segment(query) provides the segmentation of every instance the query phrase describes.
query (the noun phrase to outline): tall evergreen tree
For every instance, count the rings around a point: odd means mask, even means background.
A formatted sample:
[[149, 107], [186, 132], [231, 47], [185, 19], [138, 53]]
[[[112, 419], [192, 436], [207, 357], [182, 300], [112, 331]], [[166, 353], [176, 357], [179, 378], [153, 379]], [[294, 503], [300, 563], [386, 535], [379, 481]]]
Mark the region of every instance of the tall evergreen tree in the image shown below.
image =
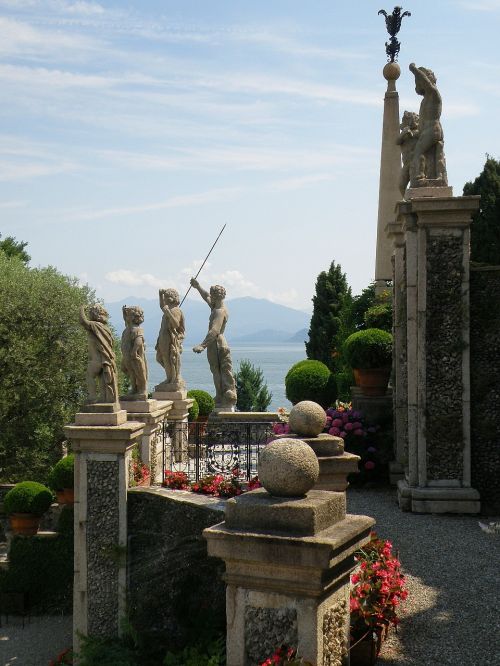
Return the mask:
[[267, 409], [272, 399], [272, 395], [269, 391], [261, 369], [255, 366], [247, 359], [242, 359], [235, 374], [237, 394], [237, 410], [245, 412], [265, 412]]
[[[29, 244], [26, 242], [20, 241], [18, 242], [13, 236], [9, 236], [0, 241], [0, 250], [9, 258], [16, 258], [20, 259], [23, 263], [27, 264], [30, 260], [30, 255], [25, 251], [25, 247]], [[1, 233], [0, 238], [1, 240]]]
[[463, 190], [464, 195], [481, 195], [480, 209], [473, 217], [471, 228], [471, 260], [480, 263], [495, 265], [500, 265], [500, 162], [488, 156], [482, 172], [475, 181], [466, 183]]
[[341, 270], [341, 266], [332, 261], [328, 271], [324, 271], [319, 274], [316, 283], [316, 292], [313, 298], [313, 311], [309, 331], [309, 339], [306, 343], [307, 358], [322, 361], [333, 371], [339, 371], [338, 351], [344, 334], [351, 329], [352, 294], [345, 275]]

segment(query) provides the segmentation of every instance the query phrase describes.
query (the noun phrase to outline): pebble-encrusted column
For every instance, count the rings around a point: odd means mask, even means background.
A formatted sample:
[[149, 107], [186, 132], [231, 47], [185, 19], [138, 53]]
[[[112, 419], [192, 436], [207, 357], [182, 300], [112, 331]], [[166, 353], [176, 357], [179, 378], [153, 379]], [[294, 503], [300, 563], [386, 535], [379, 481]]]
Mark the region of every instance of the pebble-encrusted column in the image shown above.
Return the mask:
[[208, 542], [208, 554], [223, 559], [226, 565], [227, 666], [258, 666], [282, 644], [297, 647], [300, 655], [316, 666], [348, 666], [349, 592], [350, 574], [355, 565], [354, 552], [367, 542], [374, 520], [365, 516], [346, 515], [344, 493], [311, 490], [319, 475], [319, 462], [311, 447], [297, 439], [281, 439], [268, 444], [259, 455], [259, 475], [264, 487], [228, 501], [225, 522], [205, 530], [204, 535]]
[[[95, 413], [76, 414], [76, 423], [65, 427], [65, 434], [70, 440], [75, 456], [75, 539], [74, 543], [75, 561], [73, 617], [73, 647], [78, 652], [80, 635], [105, 636], [118, 636], [121, 630], [121, 622], [125, 614], [127, 523], [126, 515], [129, 454], [134, 444], [140, 440], [144, 426], [141, 422], [126, 422], [126, 412], [121, 410], [109, 414]], [[105, 425], [106, 421], [116, 425]], [[92, 425], [93, 420], [100, 425]]]
[[480, 506], [478, 492], [471, 487], [470, 436], [469, 277], [471, 215], [479, 206], [479, 197], [420, 196], [415, 189], [412, 199], [399, 205], [400, 214], [404, 219], [406, 243], [408, 410], [408, 477], [397, 485], [400, 505], [403, 509], [419, 512], [478, 513]]
[[151, 399], [143, 401], [122, 401], [121, 407], [127, 411], [127, 419], [130, 421], [140, 422], [144, 424], [144, 428], [140, 444], [140, 455], [142, 463], [148, 465], [151, 475], [151, 483], [161, 483], [163, 480], [162, 459], [163, 449], [163, 426], [168, 416], [173, 404], [172, 400], [161, 401]]
[[407, 303], [406, 280], [406, 247], [403, 226], [403, 220], [401, 219], [388, 225], [387, 232], [393, 243], [393, 336], [394, 340], [393, 349], [393, 403], [394, 425], [394, 454], [395, 460], [390, 463], [390, 480], [394, 485], [404, 477], [404, 471], [408, 458], [408, 392], [407, 369]]

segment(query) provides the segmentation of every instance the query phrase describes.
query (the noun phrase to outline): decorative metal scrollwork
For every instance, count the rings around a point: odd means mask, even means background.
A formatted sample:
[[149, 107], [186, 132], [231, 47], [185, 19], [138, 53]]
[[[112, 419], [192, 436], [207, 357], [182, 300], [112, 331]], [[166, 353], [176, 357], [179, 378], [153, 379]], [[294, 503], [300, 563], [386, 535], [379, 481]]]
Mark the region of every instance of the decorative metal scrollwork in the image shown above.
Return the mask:
[[385, 18], [386, 27], [391, 39], [385, 44], [387, 57], [389, 62], [395, 62], [400, 51], [401, 45], [396, 36], [399, 32], [401, 28], [402, 20], [406, 16], [410, 17], [412, 12], [406, 11], [402, 12], [402, 7], [396, 6], [393, 11], [389, 16], [385, 10], [379, 10], [378, 15], [382, 14]]

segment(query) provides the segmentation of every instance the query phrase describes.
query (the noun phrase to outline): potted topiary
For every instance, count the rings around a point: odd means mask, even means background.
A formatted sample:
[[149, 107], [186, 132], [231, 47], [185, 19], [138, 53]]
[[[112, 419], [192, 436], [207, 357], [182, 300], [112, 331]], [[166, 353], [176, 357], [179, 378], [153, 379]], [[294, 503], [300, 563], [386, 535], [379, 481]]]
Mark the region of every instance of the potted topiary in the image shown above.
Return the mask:
[[74, 454], [69, 454], [58, 461], [50, 473], [49, 484], [55, 491], [59, 504], [69, 503], [70, 504], [74, 503]]
[[203, 390], [199, 389], [194, 389], [187, 392], [187, 397], [195, 399], [198, 405], [199, 409], [199, 413], [197, 419], [200, 422], [207, 422], [209, 415], [213, 411], [215, 406], [215, 402], [212, 396], [207, 392]]
[[355, 332], [347, 338], [344, 344], [344, 353], [347, 361], [358, 374], [360, 387], [363, 394], [370, 396], [378, 396], [385, 395], [391, 371], [392, 359], [392, 336], [389, 332], [375, 328]]
[[286, 397], [293, 404], [306, 400], [316, 402], [325, 408], [327, 408], [335, 402], [337, 395], [336, 384], [334, 376], [325, 364], [316, 360], [303, 360], [293, 365], [288, 372], [285, 378]]
[[41, 516], [48, 510], [52, 503], [53, 497], [52, 492], [45, 485], [35, 482], [26, 481], [16, 484], [6, 495], [4, 499], [4, 510], [9, 516], [12, 531], [16, 534], [31, 536], [37, 534]]

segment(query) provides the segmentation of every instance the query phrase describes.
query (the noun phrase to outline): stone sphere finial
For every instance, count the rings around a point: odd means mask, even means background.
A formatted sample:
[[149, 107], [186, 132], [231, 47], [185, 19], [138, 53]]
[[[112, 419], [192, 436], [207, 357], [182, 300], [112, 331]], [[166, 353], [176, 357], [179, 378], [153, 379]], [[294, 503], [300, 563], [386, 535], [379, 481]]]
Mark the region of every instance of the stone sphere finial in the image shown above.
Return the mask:
[[395, 81], [400, 77], [401, 71], [399, 64], [396, 62], [389, 62], [384, 66], [383, 73], [384, 78], [388, 81]]
[[264, 447], [259, 456], [258, 473], [260, 482], [269, 494], [276, 497], [303, 497], [315, 484], [319, 475], [319, 463], [316, 455], [310, 446], [300, 440], [288, 438], [284, 438], [272, 442]]
[[289, 415], [289, 424], [291, 432], [300, 436], [307, 437], [315, 437], [321, 433], [325, 427], [326, 423], [326, 415], [325, 411], [319, 404], [312, 401], [301, 401], [292, 408]]

